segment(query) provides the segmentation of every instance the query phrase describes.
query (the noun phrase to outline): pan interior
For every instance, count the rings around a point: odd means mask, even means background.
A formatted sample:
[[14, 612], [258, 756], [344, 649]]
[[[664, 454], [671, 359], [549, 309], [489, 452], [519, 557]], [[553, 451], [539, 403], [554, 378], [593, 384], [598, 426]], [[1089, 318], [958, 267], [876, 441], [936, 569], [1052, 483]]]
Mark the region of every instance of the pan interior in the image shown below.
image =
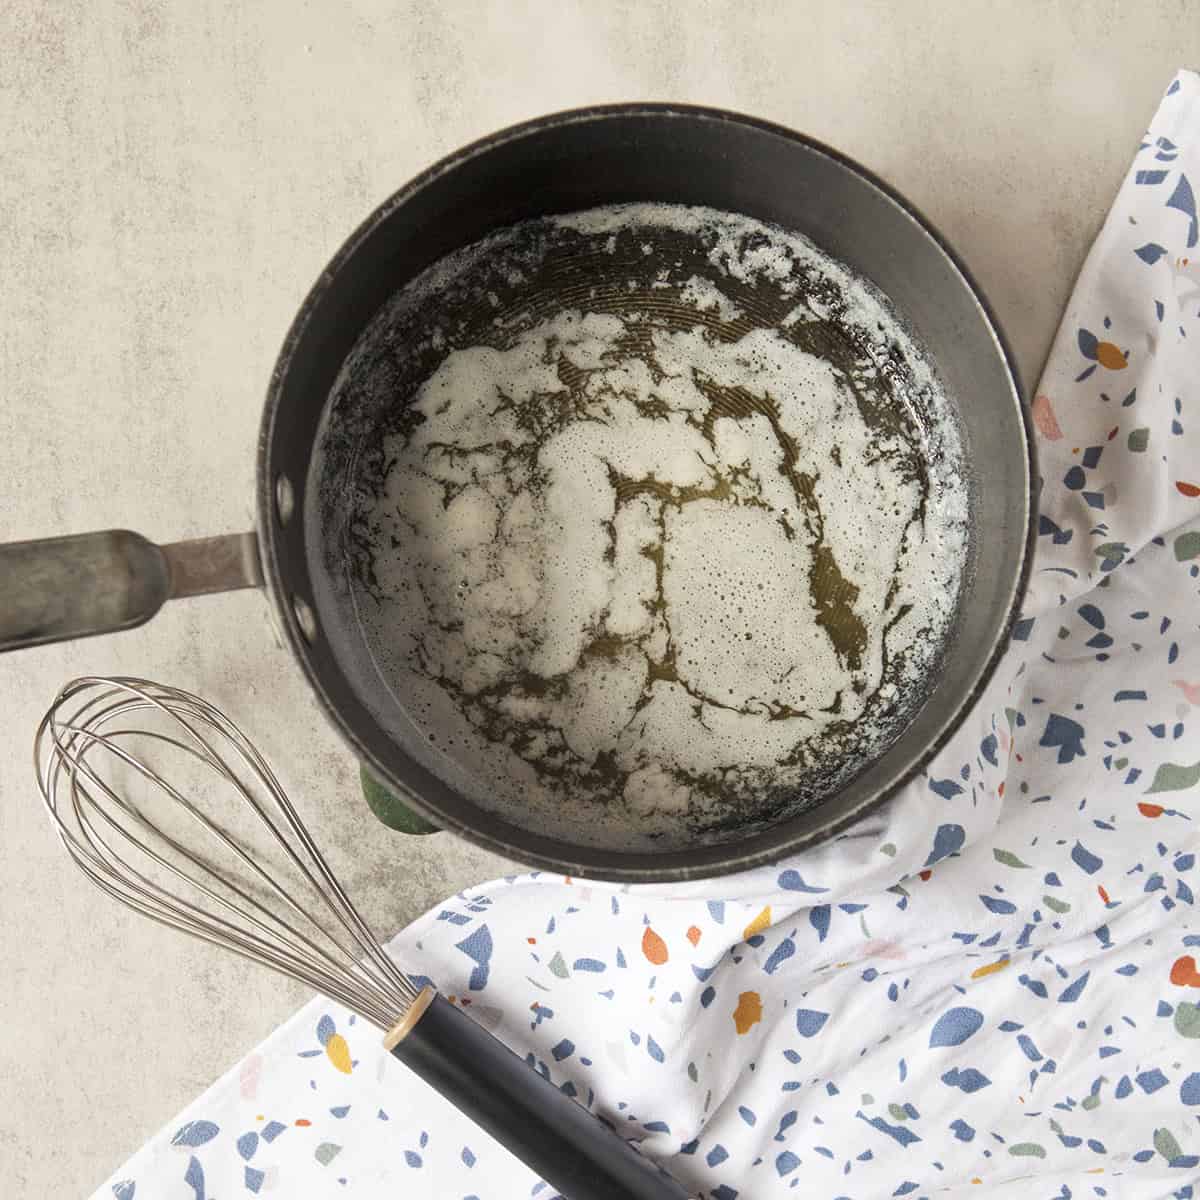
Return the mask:
[[969, 562], [970, 501], [958, 418], [917, 337], [878, 290], [796, 234], [733, 214], [675, 205], [626, 205], [517, 223], [438, 261], [393, 296], [362, 334], [335, 384], [314, 459], [307, 528], [320, 534], [318, 599], [366, 706], [408, 753], [448, 787], [520, 829], [611, 850], [675, 849], [743, 837], [819, 805], [888, 750], [920, 710], [950, 644]]

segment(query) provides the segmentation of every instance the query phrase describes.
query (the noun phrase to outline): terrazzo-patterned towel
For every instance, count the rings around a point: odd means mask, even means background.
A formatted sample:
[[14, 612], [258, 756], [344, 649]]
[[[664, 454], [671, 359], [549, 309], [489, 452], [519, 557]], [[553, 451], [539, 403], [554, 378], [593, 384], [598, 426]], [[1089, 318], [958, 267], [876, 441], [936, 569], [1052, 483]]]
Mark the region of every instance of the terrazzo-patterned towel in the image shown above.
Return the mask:
[[[1169, 89], [1082, 273], [1034, 402], [1043, 480], [1037, 559], [1027, 610], [990, 691], [927, 775], [846, 836], [779, 866], [720, 881], [668, 888], [584, 886], [544, 874], [499, 881], [455, 897], [396, 937], [393, 951], [580, 1101], [609, 1118], [698, 1192], [716, 1198], [942, 1196], [1052, 1198], [1193, 1196], [1200, 1178], [1200, 923], [1195, 919], [1200, 773], [1200, 266], [1195, 189], [1200, 185], [1200, 76], [1181, 72]], [[104, 1200], [229, 1200], [243, 1196], [510, 1200], [552, 1192], [380, 1049], [378, 1032], [334, 1004], [315, 1000], [151, 1142], [96, 1194]]]

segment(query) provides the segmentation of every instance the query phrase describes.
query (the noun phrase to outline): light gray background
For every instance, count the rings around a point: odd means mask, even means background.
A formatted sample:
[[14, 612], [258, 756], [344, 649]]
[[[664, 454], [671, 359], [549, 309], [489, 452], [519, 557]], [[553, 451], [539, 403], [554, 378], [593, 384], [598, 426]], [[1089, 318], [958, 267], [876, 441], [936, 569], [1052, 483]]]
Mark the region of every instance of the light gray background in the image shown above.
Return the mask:
[[[124, 525], [161, 541], [250, 528], [254, 443], [261, 399], [278, 345], [304, 293], [344, 237], [375, 204], [436, 157], [500, 126], [558, 108], [623, 99], [687, 100], [748, 111], [826, 140], [882, 173], [928, 214], [966, 258], [1001, 316], [1029, 384], [1035, 380], [1075, 274], [1161, 92], [1177, 65], [1200, 66], [1200, 14], [1194, 4], [1026, 0], [1005, 4], [923, 0], [860, 4], [645, 2], [411, 3], [208, 0], [5, 0], [0, 18], [0, 539], [11, 540]], [[172, 605], [148, 627], [125, 634], [0, 659], [0, 1172], [4, 1196], [63, 1197], [85, 1193], [300, 1002], [304, 992], [141, 921], [87, 888], [55, 846], [37, 802], [28, 757], [33, 726], [61, 682], [80, 673], [138, 673], [199, 691], [240, 719], [275, 763], [349, 887], [384, 933], [402, 925], [449, 892], [502, 871], [502, 861], [443, 835], [407, 840], [384, 831], [363, 807], [351, 759], [324, 724], [269, 625], [264, 597], [249, 592]]]

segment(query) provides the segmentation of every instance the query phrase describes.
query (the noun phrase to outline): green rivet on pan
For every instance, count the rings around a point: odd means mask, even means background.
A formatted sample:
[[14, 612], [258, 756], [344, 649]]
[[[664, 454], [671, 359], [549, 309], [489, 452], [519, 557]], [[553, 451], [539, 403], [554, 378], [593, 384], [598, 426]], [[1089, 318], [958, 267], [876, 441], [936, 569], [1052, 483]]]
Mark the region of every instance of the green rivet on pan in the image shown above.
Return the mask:
[[375, 816], [386, 826], [403, 833], [420, 835], [438, 832], [438, 827], [407, 807], [373, 777], [364, 766], [360, 766], [360, 778], [363, 795]]

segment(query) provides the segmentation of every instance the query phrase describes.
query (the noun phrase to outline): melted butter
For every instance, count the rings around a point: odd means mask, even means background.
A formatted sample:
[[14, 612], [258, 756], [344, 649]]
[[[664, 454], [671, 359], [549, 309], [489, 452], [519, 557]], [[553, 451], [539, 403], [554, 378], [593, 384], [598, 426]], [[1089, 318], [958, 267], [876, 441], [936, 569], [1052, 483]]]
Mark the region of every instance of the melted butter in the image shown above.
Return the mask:
[[[452, 347], [409, 399], [381, 441], [379, 484], [358, 515], [370, 552], [364, 627], [377, 661], [432, 735], [480, 771], [481, 792], [538, 824], [592, 825], [592, 839], [628, 845], [630, 833], [671, 843], [778, 810], [781, 797], [811, 798], [815, 779], [832, 779], [894, 737], [902, 696], [931, 668], [952, 615], [965, 548], [965, 496], [951, 456], [932, 468], [926, 442], [928, 414], [909, 409], [884, 356], [818, 314], [832, 279], [845, 297], [839, 321], [886, 330], [886, 345], [912, 346], [875, 295], [799, 240], [742, 218], [696, 210], [637, 207], [592, 229], [570, 217], [559, 228], [622, 247], [622, 238], [649, 244], [666, 228], [704, 246], [710, 270], [664, 287], [565, 286], [577, 307], [530, 303], [496, 319], [496, 333], [481, 344]], [[775, 290], [775, 318], [766, 326], [747, 300], [763, 281]]]

